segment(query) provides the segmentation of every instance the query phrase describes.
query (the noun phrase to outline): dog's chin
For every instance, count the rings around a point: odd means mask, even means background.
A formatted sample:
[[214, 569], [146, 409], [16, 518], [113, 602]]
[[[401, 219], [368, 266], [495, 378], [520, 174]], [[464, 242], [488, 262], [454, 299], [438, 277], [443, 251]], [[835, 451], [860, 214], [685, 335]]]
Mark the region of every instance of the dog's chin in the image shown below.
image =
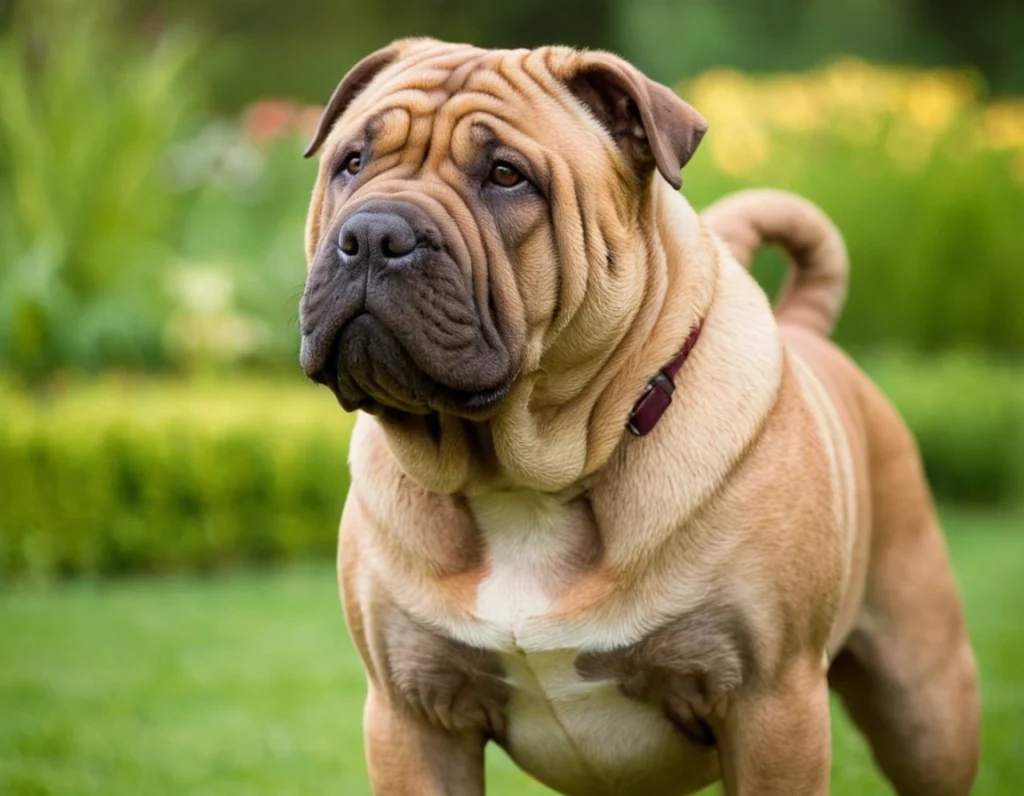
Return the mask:
[[492, 416], [510, 389], [511, 378], [494, 385], [481, 384], [478, 389], [457, 389], [445, 384], [443, 380], [428, 373], [416, 363], [391, 331], [374, 316], [364, 313], [355, 317], [340, 330], [327, 354], [323, 382], [332, 390], [341, 406], [347, 411], [361, 410], [376, 415], [399, 413], [417, 415], [445, 413], [481, 422]]

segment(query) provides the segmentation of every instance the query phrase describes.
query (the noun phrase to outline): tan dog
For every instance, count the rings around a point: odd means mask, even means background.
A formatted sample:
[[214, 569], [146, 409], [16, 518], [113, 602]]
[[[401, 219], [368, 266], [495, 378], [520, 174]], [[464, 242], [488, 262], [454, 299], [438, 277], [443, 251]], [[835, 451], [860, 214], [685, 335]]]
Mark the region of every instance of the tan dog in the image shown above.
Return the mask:
[[[847, 264], [840, 237], [818, 210], [792, 196], [764, 191], [731, 197], [699, 217], [678, 192], [680, 172], [706, 129], [698, 112], [615, 56], [560, 48], [494, 52], [428, 40], [402, 40], [366, 58], [345, 77], [329, 104], [309, 153], [325, 148], [308, 221], [309, 276], [301, 307], [304, 369], [360, 414], [351, 447], [352, 484], [342, 521], [338, 564], [346, 616], [369, 678], [364, 737], [374, 793], [467, 796], [484, 793], [484, 746], [493, 739], [526, 771], [565, 794], [682, 794], [722, 778], [727, 794], [820, 794], [828, 791], [830, 757], [828, 687], [833, 685], [870, 741], [879, 765], [901, 794], [967, 794], [975, 777], [978, 749], [977, 676], [957, 594], [913, 440], [888, 402], [826, 338], [844, 297]], [[796, 265], [775, 313], [743, 266], [764, 240], [784, 244]]]

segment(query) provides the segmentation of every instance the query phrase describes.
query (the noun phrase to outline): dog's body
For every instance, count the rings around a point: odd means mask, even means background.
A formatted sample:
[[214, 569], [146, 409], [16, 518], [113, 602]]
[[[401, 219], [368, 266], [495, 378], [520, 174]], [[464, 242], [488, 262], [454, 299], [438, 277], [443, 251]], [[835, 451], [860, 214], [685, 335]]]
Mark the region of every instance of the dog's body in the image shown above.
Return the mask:
[[[871, 742], [877, 760], [901, 794], [967, 794], [976, 770], [978, 725], [975, 670], [957, 595], [913, 441], [893, 408], [826, 338], [845, 290], [845, 254], [832, 226], [806, 202], [770, 192], [734, 196], [699, 217], [669, 183], [703, 134], [699, 117], [612, 58], [560, 49], [505, 54], [413, 40], [357, 66], [335, 94], [316, 145], [327, 139], [331, 163], [352, 163], [345, 140], [379, 138], [358, 152], [381, 170], [332, 188], [336, 166], [325, 165], [310, 215], [308, 247], [312, 269], [303, 308], [304, 365], [346, 404], [375, 411], [358, 419], [351, 449], [352, 484], [340, 531], [339, 572], [346, 617], [370, 678], [365, 720], [368, 762], [375, 794], [482, 794], [483, 748], [489, 739], [502, 744], [521, 767], [563, 794], [686, 794], [722, 777], [728, 793], [826, 793], [830, 762], [828, 690], [830, 680]], [[450, 164], [468, 161], [474, 124], [459, 125], [481, 110], [500, 139], [549, 204], [508, 209], [484, 193], [479, 207], [437, 151], [438, 130]], [[701, 335], [679, 374], [672, 405], [646, 438], [632, 438], [624, 425], [647, 380], [673, 359], [695, 327]], [[743, 266], [766, 238], [789, 247], [798, 267], [774, 314]], [[412, 308], [386, 305], [412, 264], [443, 288]], [[419, 206], [365, 223], [352, 232], [352, 219], [395, 197]], [[339, 265], [360, 268], [358, 300]], [[549, 127], [574, 140], [572, 151], [557, 149]], [[419, 350], [436, 337], [442, 353]]]

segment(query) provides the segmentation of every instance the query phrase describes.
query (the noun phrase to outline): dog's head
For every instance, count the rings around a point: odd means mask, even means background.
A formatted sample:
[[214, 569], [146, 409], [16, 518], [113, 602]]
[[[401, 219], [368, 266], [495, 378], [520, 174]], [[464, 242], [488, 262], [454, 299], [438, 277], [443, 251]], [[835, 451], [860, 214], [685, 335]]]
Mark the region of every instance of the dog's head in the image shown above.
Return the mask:
[[307, 223], [308, 282], [301, 301], [302, 365], [308, 376], [331, 387], [343, 407], [376, 413], [395, 427], [418, 428], [417, 417], [435, 431], [452, 419], [475, 422], [494, 418], [521, 382], [530, 382], [532, 407], [556, 406], [584, 389], [590, 369], [608, 357], [632, 322], [645, 286], [648, 253], [640, 223], [652, 179], [680, 187], [680, 170], [693, 153], [707, 127], [699, 114], [675, 95], [614, 55], [555, 47], [534, 50], [492, 51], [422, 39], [401, 40], [365, 58], [344, 77], [327, 106], [307, 155], [324, 151]]

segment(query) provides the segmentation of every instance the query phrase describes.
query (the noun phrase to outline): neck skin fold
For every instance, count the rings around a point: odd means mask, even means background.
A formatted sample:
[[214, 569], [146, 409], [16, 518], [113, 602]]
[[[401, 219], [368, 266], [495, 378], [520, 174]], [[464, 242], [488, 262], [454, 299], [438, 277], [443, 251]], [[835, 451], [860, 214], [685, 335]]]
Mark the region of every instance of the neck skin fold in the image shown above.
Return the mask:
[[387, 417], [379, 419], [392, 450], [405, 473], [432, 492], [478, 494], [495, 489], [527, 488], [550, 493], [579, 492], [588, 478], [602, 468], [628, 433], [625, 427], [631, 409], [651, 377], [676, 356], [694, 325], [708, 314], [713, 303], [719, 265], [718, 246], [688, 202], [661, 179], [651, 180], [651, 228], [638, 231], [646, 243], [646, 268], [636, 270], [635, 277], [647, 279], [641, 302], [622, 338], [604, 362], [592, 363], [578, 390], [552, 404], [544, 400], [542, 371], [521, 375], [496, 416], [483, 424], [443, 415], [432, 431], [422, 417]]

